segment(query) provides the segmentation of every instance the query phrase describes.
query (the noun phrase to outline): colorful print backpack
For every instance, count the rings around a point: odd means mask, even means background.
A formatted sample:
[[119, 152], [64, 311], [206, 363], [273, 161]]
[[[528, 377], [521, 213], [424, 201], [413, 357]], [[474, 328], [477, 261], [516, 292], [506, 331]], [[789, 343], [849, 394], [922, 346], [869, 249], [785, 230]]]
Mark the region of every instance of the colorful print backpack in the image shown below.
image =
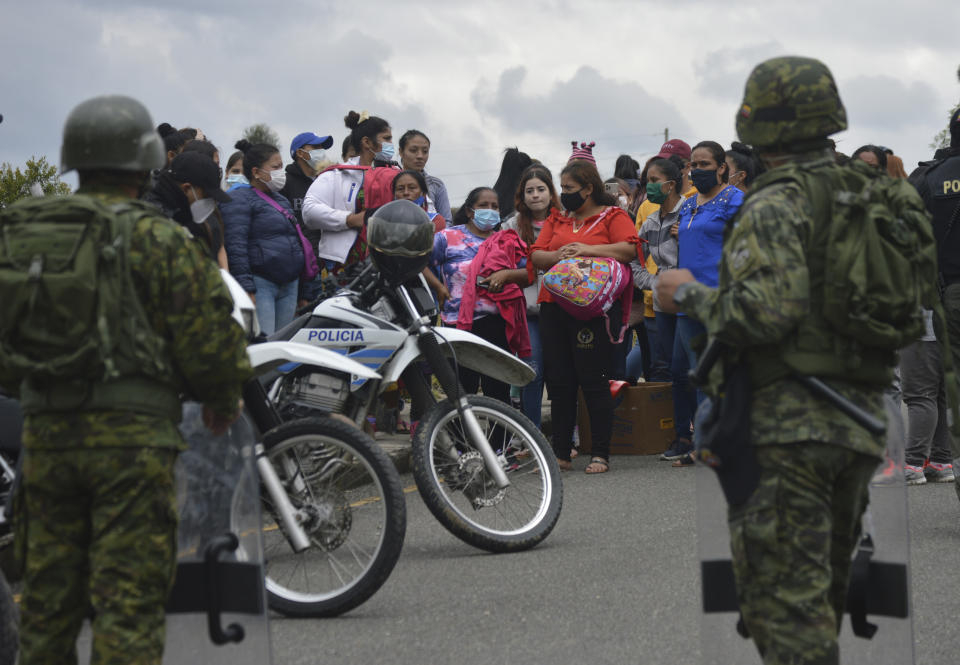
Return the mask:
[[[560, 260], [543, 276], [544, 286], [552, 295], [556, 303], [569, 314], [579, 320], [588, 320], [601, 316], [605, 317], [607, 332], [612, 342], [617, 344], [622, 342], [628, 323], [632, 301], [632, 273], [628, 266], [612, 258], [590, 257], [579, 257]], [[618, 298], [622, 301], [622, 323], [618, 337], [614, 339], [610, 327], [610, 321], [607, 313]]]

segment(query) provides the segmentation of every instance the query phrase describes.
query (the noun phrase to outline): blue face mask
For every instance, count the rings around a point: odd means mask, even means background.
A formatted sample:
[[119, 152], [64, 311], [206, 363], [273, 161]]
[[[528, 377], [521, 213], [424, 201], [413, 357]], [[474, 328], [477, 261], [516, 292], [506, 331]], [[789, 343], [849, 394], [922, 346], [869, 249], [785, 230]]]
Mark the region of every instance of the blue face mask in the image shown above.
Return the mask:
[[379, 161], [392, 162], [395, 155], [394, 144], [385, 142], [381, 144], [381, 150], [375, 154], [374, 158]]
[[426, 200], [425, 196], [421, 196], [413, 201], [417, 205], [422, 207], [426, 204]]
[[248, 184], [248, 180], [246, 178], [243, 174], [232, 174], [226, 177], [226, 182], [229, 184]]
[[473, 223], [480, 231], [487, 231], [491, 230], [501, 223], [500, 216], [498, 210], [488, 209], [474, 209]]

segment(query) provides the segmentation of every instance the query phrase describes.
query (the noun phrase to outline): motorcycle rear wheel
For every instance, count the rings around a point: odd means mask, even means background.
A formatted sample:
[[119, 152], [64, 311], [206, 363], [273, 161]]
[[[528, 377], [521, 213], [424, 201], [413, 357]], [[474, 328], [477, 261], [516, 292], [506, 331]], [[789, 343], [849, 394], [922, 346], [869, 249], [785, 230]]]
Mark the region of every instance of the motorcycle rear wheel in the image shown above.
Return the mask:
[[459, 412], [450, 399], [437, 403], [426, 412], [416, 432], [412, 458], [414, 476], [421, 496], [431, 512], [450, 532], [468, 544], [494, 553], [515, 552], [534, 547], [548, 536], [559, 518], [562, 506], [562, 485], [555, 455], [542, 433], [520, 412], [497, 400], [471, 394], [467, 398], [511, 483], [505, 490], [497, 488], [485, 467], [482, 458], [466, 436]]
[[298, 554], [291, 549], [266, 491], [261, 498], [264, 504], [263, 527], [266, 584], [269, 607], [283, 614], [296, 617], [325, 617], [336, 616], [356, 607], [371, 597], [388, 578], [400, 555], [406, 529], [406, 509], [400, 478], [393, 463], [368, 435], [349, 424], [328, 418], [305, 418], [281, 424], [264, 435], [263, 441], [267, 454], [294, 505], [307, 520], [303, 523], [311, 542], [310, 548]]

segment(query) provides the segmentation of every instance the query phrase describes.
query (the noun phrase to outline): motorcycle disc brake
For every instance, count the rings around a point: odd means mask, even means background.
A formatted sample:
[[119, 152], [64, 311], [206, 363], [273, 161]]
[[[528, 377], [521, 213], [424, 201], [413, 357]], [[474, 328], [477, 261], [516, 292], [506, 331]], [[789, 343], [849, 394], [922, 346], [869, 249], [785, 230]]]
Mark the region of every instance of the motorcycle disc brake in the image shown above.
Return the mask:
[[341, 492], [333, 488], [329, 488], [321, 491], [315, 491], [312, 495], [311, 499], [300, 507], [300, 512], [306, 516], [303, 526], [313, 542], [324, 551], [332, 551], [338, 548], [346, 541], [352, 526], [352, 512], [346, 496]]
[[470, 501], [473, 508], [477, 510], [484, 507], [490, 507], [499, 503], [505, 495], [505, 489], [497, 488], [495, 483], [486, 472], [483, 459], [479, 451], [470, 451], [460, 456], [458, 462], [463, 480], [463, 493]]

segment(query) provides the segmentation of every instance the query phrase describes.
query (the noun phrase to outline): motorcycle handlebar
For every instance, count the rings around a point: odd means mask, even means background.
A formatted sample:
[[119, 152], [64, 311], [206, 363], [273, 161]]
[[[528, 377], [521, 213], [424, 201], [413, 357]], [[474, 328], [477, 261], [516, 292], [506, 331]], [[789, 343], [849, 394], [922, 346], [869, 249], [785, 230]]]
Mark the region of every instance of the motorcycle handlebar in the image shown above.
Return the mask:
[[[310, 312], [321, 302], [329, 298], [333, 295], [351, 293], [359, 294], [363, 298], [370, 290], [376, 286], [376, 279], [370, 281], [365, 285], [357, 289], [357, 285], [368, 279], [371, 273], [376, 275], [376, 270], [371, 262], [367, 261], [363, 264], [363, 269], [344, 286], [325, 288], [319, 296], [302, 307], [297, 309], [296, 314], [300, 315]], [[362, 265], [358, 263], [345, 268], [347, 275], [356, 271], [356, 267]], [[329, 281], [336, 285], [338, 280], [332, 274], [323, 279], [325, 283]]]

